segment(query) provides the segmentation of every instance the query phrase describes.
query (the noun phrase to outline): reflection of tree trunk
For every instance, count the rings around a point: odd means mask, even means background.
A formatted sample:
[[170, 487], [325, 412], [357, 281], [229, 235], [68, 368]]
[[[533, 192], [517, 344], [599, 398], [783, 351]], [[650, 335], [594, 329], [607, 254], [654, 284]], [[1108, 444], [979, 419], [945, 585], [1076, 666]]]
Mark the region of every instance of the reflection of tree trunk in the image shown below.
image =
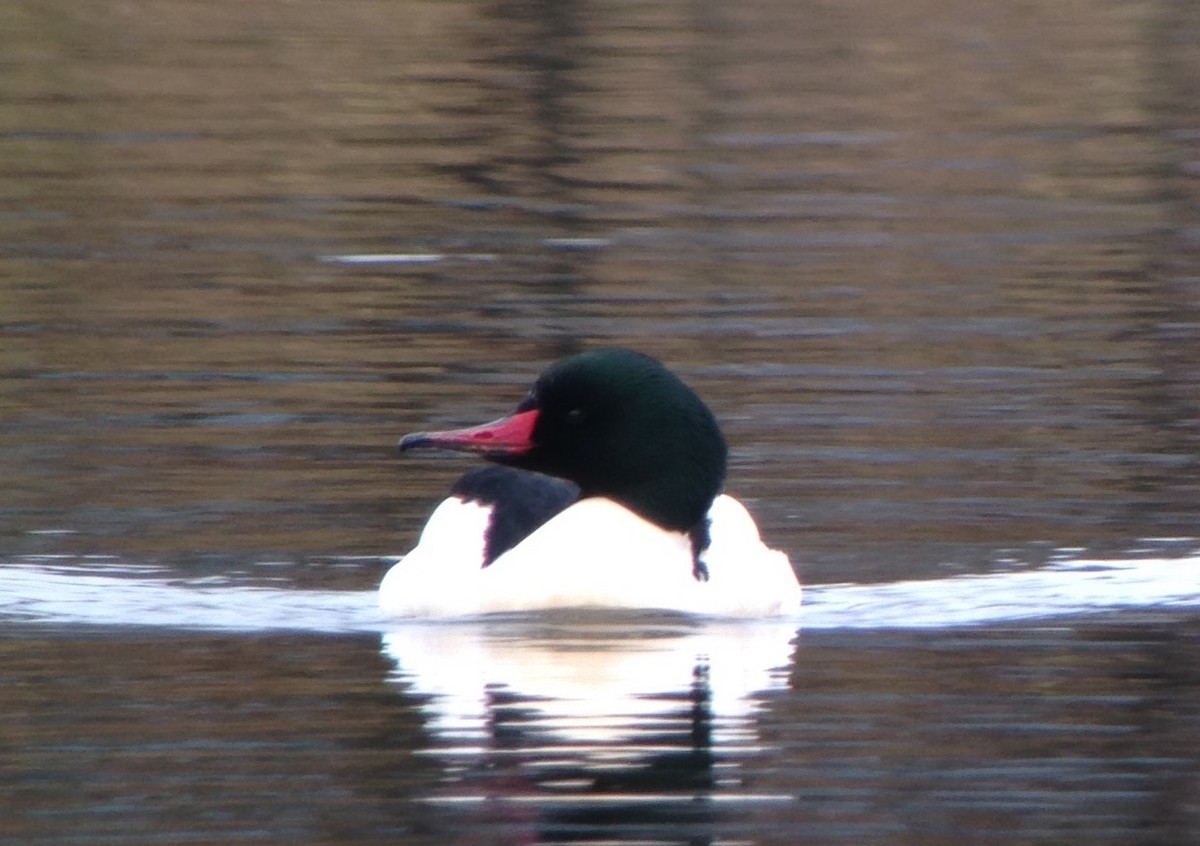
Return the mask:
[[[1200, 4], [1180, 0], [1163, 4], [1158, 22], [1149, 34], [1155, 59], [1148, 66], [1155, 83], [1143, 93], [1164, 158], [1157, 195], [1166, 218], [1162, 236], [1156, 240], [1159, 251], [1148, 256], [1147, 277], [1157, 285], [1158, 306], [1148, 318], [1145, 338], [1155, 353], [1156, 378], [1147, 386], [1141, 411], [1148, 424], [1158, 428], [1169, 440], [1163, 451], [1193, 456], [1193, 468], [1200, 464], [1200, 394], [1195, 390], [1200, 381], [1200, 271], [1200, 243], [1194, 234], [1200, 230], [1200, 181], [1195, 170], [1200, 159], [1200, 132], [1195, 119], [1200, 97]], [[1178, 484], [1182, 476], [1176, 472], [1151, 481], [1171, 491], [1174, 501], [1163, 502], [1165, 508], [1193, 516], [1200, 508], [1200, 471], [1189, 472], [1192, 483]]]
[[1138, 731], [1138, 757], [1148, 762], [1129, 761], [1130, 778], [1145, 778], [1147, 805], [1143, 813], [1145, 830], [1156, 834], [1159, 842], [1173, 844], [1191, 843], [1200, 829], [1200, 748], [1196, 743], [1195, 718], [1196, 695], [1200, 692], [1200, 670], [1194, 662], [1195, 645], [1200, 639], [1200, 620], [1189, 623], [1171, 623], [1168, 628], [1143, 627], [1116, 631], [1101, 629], [1094, 635], [1097, 640], [1119, 642], [1128, 637], [1127, 652], [1114, 675], [1121, 686], [1145, 691], [1130, 704], [1129, 724]]

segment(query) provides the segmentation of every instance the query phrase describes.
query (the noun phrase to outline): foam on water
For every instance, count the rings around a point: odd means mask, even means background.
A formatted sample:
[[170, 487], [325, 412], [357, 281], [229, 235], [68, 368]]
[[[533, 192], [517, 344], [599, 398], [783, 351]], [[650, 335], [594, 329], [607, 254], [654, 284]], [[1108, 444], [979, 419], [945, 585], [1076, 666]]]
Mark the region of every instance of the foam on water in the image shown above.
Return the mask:
[[[117, 563], [111, 559], [32, 557], [0, 563], [0, 622], [50, 625], [141, 626], [176, 629], [259, 632], [284, 631], [336, 632], [385, 631], [393, 624], [379, 612], [374, 591], [305, 590], [287, 586], [241, 584], [222, 578], [181, 578], [168, 568]], [[1174, 558], [1152, 557], [1123, 560], [1069, 560], [1038, 569], [879, 584], [808, 585], [800, 625], [804, 628], [932, 628], [982, 625], [1118, 611], [1124, 609], [1159, 610], [1200, 607], [1200, 554]]]

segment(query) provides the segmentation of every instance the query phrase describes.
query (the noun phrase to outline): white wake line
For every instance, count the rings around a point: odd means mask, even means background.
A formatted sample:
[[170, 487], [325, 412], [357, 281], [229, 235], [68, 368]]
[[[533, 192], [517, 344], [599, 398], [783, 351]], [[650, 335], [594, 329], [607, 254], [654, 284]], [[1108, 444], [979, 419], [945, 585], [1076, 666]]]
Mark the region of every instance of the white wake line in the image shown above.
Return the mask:
[[317, 591], [283, 588], [231, 585], [215, 579], [178, 580], [166, 569], [151, 567], [122, 567], [115, 573], [109, 568], [96, 568], [0, 564], [0, 620], [18, 620], [30, 623], [114, 627], [146, 627], [193, 631], [268, 632], [380, 632], [385, 626], [373, 592]]
[[909, 581], [875, 585], [835, 584], [810, 587], [806, 592], [802, 628], [945, 628], [1063, 617], [1135, 609], [1176, 609], [1200, 607], [1200, 557], [1136, 559], [1124, 561], [1074, 560], [1035, 570], [976, 575], [962, 575], [939, 580]]
[[[272, 632], [384, 632], [396, 626], [379, 612], [374, 591], [318, 591], [225, 584], [222, 580], [178, 580], [167, 569], [0, 562], [0, 624], [25, 623], [114, 627], [149, 627], [191, 631]], [[1200, 557], [1119, 561], [1078, 560], [1034, 570], [879, 584], [835, 584], [806, 586], [799, 629], [953, 628], [1124, 611], [1200, 608]]]

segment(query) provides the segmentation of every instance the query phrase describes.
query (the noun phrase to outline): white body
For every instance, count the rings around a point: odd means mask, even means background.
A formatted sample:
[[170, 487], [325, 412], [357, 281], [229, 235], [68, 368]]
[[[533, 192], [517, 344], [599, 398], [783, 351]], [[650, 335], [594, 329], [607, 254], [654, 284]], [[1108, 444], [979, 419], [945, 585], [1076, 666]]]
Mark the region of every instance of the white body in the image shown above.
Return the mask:
[[571, 505], [485, 568], [481, 566], [490, 508], [453, 498], [443, 501], [430, 517], [416, 548], [391, 568], [380, 585], [380, 604], [385, 613], [406, 618], [447, 618], [565, 608], [659, 609], [694, 615], [750, 618], [792, 616], [800, 611], [801, 589], [786, 554], [765, 547], [752, 518], [739, 501], [721, 494], [709, 510], [711, 546], [700, 556], [710, 573], [707, 582], [694, 579], [690, 541], [684, 534], [665, 531], [608, 498], [588, 498]]

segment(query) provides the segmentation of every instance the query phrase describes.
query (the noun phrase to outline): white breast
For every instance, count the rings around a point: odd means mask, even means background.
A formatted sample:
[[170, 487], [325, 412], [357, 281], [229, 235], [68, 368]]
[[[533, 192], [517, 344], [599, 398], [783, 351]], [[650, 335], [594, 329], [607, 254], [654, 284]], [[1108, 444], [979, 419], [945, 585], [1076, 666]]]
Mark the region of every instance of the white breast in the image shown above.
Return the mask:
[[661, 529], [607, 498], [589, 498], [573, 504], [486, 568], [481, 568], [488, 508], [449, 498], [431, 516], [416, 548], [387, 573], [379, 590], [382, 610], [396, 616], [434, 618], [564, 608], [660, 609], [706, 616], [756, 617], [793, 615], [799, 611], [801, 590], [786, 555], [763, 546], [752, 518], [740, 503], [725, 495], [718, 497], [710, 512], [710, 546], [702, 556], [710, 576], [706, 582], [693, 578], [690, 542], [685, 535]]

